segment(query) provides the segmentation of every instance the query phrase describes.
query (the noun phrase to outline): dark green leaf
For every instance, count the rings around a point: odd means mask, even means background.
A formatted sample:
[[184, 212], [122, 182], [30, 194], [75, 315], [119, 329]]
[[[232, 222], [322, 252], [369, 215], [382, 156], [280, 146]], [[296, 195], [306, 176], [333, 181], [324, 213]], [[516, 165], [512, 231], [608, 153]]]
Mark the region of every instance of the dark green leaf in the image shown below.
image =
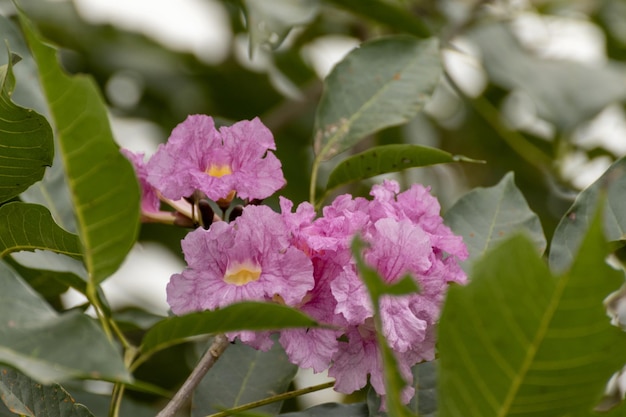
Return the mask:
[[489, 416], [559, 416], [588, 414], [597, 403], [610, 376], [626, 362], [626, 334], [609, 323], [603, 303], [604, 298], [623, 282], [623, 274], [609, 267], [604, 261], [608, 248], [601, 233], [601, 216], [597, 215], [570, 270], [561, 276], [554, 277], [537, 252], [535, 245], [523, 235], [511, 238], [493, 250], [475, 265], [473, 280], [469, 285], [450, 288], [439, 326], [439, 417], [472, 415]]
[[13, 270], [4, 263], [0, 263], [0, 351], [0, 362], [6, 363], [42, 383], [47, 383], [74, 378], [97, 378], [126, 381], [130, 380], [119, 351], [108, 340], [101, 329], [92, 319], [75, 311], [59, 315], [49, 305], [15, 274]]
[[461, 264], [466, 272], [471, 271], [471, 265], [499, 243], [516, 233], [523, 232], [532, 239], [538, 253], [543, 253], [546, 246], [546, 241], [539, 218], [528, 206], [523, 195], [515, 185], [513, 173], [508, 173], [496, 186], [487, 188], [476, 188], [468, 193], [456, 202], [444, 215], [445, 223], [457, 234], [462, 235], [469, 252], [469, 259]]
[[46, 208], [38, 205], [18, 202], [11, 202], [0, 207], [0, 258], [12, 252], [27, 250], [43, 249], [75, 257], [81, 257], [80, 243], [78, 237], [60, 228], [54, 221]]
[[75, 403], [74, 399], [59, 384], [47, 385], [43, 385], [36, 382], [24, 375], [12, 369], [6, 368], [0, 368], [0, 397], [7, 407], [16, 414], [33, 417], [93, 417], [93, 415], [84, 405]]
[[[297, 370], [296, 366], [290, 363], [281, 346], [277, 342], [269, 351], [263, 352], [242, 344], [236, 344], [229, 347], [220, 358], [195, 391], [193, 398], [192, 417], [201, 417], [227, 409], [262, 399], [285, 392], [288, 388]], [[276, 415], [280, 410], [282, 402], [276, 402], [263, 407], [255, 408], [254, 412]]]
[[447, 152], [434, 148], [419, 145], [393, 144], [372, 148], [347, 158], [337, 165], [330, 174], [326, 188], [330, 190], [341, 185], [386, 173], [401, 171], [408, 168], [419, 167], [442, 163], [461, 161], [471, 161], [470, 159], [453, 155]]
[[551, 268], [557, 272], [567, 269], [571, 263], [588, 228], [594, 212], [597, 207], [599, 196], [602, 190], [606, 192], [606, 203], [604, 207], [604, 230], [608, 241], [626, 240], [626, 201], [624, 197], [626, 193], [626, 157], [617, 161], [593, 184], [579, 194], [574, 203], [559, 223], [555, 231], [551, 244], [549, 259]]
[[366, 404], [362, 403], [345, 404], [333, 403], [327, 403], [309, 408], [303, 411], [283, 414], [280, 416], [287, 417], [368, 417], [368, 409]]
[[63, 158], [78, 225], [78, 233], [82, 241], [84, 258], [91, 280], [98, 283], [116, 271], [135, 242], [139, 225], [139, 188], [134, 171], [129, 161], [121, 155], [112, 137], [105, 107], [99, 92], [91, 80], [83, 76], [68, 77], [60, 67], [56, 55], [56, 50], [44, 43], [25, 16], [20, 13], [20, 20], [29, 45], [40, 70], [40, 77], [45, 94], [48, 101], [60, 144], [60, 152]]
[[15, 270], [30, 283], [30, 279], [44, 279], [46, 277], [73, 288], [84, 294], [86, 293], [87, 273], [83, 264], [79, 261], [73, 258], [58, 253], [47, 251], [36, 250], [32, 252], [25, 251], [14, 253], [10, 257], [14, 262], [19, 265]]
[[314, 147], [318, 160], [326, 160], [351, 147], [366, 136], [386, 127], [402, 124], [414, 117], [428, 100], [439, 80], [442, 70], [437, 40], [433, 39], [422, 41], [406, 36], [395, 36], [367, 42], [347, 55], [332, 71], [325, 80], [325, 88], [318, 107], [315, 123]]
[[269, 330], [293, 327], [314, 327], [318, 325], [315, 321], [297, 310], [289, 307], [276, 304], [259, 302], [243, 302], [227, 306], [221, 310], [191, 313], [187, 315], [167, 318], [157, 324], [148, 331], [142, 343], [141, 350], [144, 355], [150, 355], [156, 351], [175, 344], [181, 343], [190, 337], [206, 334], [211, 334], [242, 330]]
[[15, 85], [15, 79], [12, 67], [16, 55], [12, 55], [7, 65], [0, 67], [0, 133], [2, 138], [0, 142], [0, 203], [13, 198], [43, 177], [46, 167], [52, 164], [54, 149], [52, 130], [46, 119], [32, 110], [17, 106], [11, 99]]

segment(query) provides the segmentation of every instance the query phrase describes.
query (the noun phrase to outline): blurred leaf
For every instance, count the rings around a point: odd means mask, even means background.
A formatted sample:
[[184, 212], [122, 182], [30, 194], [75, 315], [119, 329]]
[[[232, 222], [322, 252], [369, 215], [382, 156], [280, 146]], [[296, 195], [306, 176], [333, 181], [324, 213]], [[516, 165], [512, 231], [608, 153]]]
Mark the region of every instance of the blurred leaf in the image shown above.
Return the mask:
[[41, 249], [52, 251], [75, 257], [81, 257], [80, 243], [77, 236], [67, 232], [56, 225], [49, 212], [45, 207], [37, 205], [18, 202], [11, 202], [0, 207], [0, 258], [5, 256], [9, 253], [19, 251]]
[[416, 15], [409, 10], [405, 10], [395, 6], [392, 2], [376, 0], [368, 0], [366, 3], [361, 0], [326, 0], [329, 2], [356, 14], [386, 25], [394, 30], [406, 32], [417, 37], [423, 38], [431, 36], [431, 30]]
[[52, 130], [45, 117], [31, 110], [16, 105], [11, 98], [15, 85], [15, 77], [12, 69], [14, 62], [20, 59], [17, 55], [10, 54], [9, 64], [0, 67], [0, 131], [2, 135], [0, 146], [0, 202], [6, 201], [14, 197], [42, 178], [46, 167], [52, 164], [54, 149]]
[[[281, 346], [277, 343], [267, 352], [256, 350], [246, 345], [237, 343], [229, 347], [216, 363], [194, 392], [192, 403], [192, 417], [201, 417], [227, 409], [269, 397], [286, 391], [297, 371], [297, 366], [290, 363]], [[254, 409], [254, 412], [277, 415], [283, 402], [278, 402]]]
[[38, 295], [19, 278], [13, 270], [4, 263], [0, 263], [0, 350], [0, 362], [6, 363], [42, 383], [49, 383], [74, 378], [97, 378], [126, 381], [130, 380], [119, 351], [108, 340], [102, 331], [92, 319], [75, 311], [59, 315]]
[[326, 160], [354, 145], [366, 136], [384, 128], [405, 123], [416, 115], [430, 97], [441, 76], [442, 70], [437, 40], [433, 39], [421, 41], [408, 36], [394, 36], [366, 42], [348, 54], [332, 71], [325, 80], [325, 87], [317, 111], [314, 130], [314, 147], [318, 160]]
[[366, 287], [374, 307], [374, 318], [378, 348], [382, 358], [382, 363], [386, 396], [386, 408], [390, 416], [397, 417], [410, 417], [411, 413], [406, 406], [401, 403], [401, 393], [406, 384], [400, 373], [396, 359], [383, 334], [379, 300], [383, 294], [401, 295], [417, 290], [415, 282], [408, 275], [400, 281], [391, 285], [385, 283], [375, 270], [366, 265], [361, 255], [365, 244], [358, 236], [353, 239], [351, 248], [352, 254], [356, 262], [358, 272]]
[[252, 55], [253, 50], [261, 45], [267, 45], [274, 49], [280, 46], [285, 38], [289, 33], [292, 27], [305, 24], [314, 19], [317, 13], [319, 4], [319, 0], [274, 0], [270, 2], [263, 0], [244, 0], [246, 15], [247, 25], [250, 36], [250, 52]]
[[183, 342], [190, 337], [207, 334], [222, 333], [241, 330], [269, 330], [296, 327], [314, 327], [318, 326], [317, 322], [295, 309], [282, 305], [260, 302], [244, 302], [230, 305], [222, 309], [211, 311], [196, 312], [181, 316], [171, 317], [163, 320], [150, 329], [145, 336], [141, 348], [142, 354], [147, 356], [166, 347]]
[[471, 40], [477, 43], [480, 48], [483, 64], [493, 82], [509, 90], [522, 90], [530, 96], [536, 108], [538, 116], [553, 123], [562, 131], [570, 131], [582, 122], [594, 116], [607, 105], [626, 98], [626, 85], [625, 66], [614, 63], [603, 65], [590, 65], [572, 61], [542, 59], [524, 51], [509, 29], [504, 24], [484, 24], [478, 26], [468, 34]]
[[626, 240], [626, 202], [623, 198], [626, 194], [626, 157], [617, 161], [597, 180], [590, 186], [579, 194], [572, 206], [563, 217], [559, 223], [552, 239], [549, 257], [550, 266], [554, 272], [561, 272], [569, 267], [589, 226], [590, 221], [597, 206], [599, 197], [602, 191], [606, 191], [606, 203], [604, 207], [604, 231], [608, 241]]
[[330, 190], [341, 185], [386, 173], [401, 171], [408, 168], [419, 167], [442, 163], [462, 161], [473, 161], [468, 158], [453, 155], [440, 149], [417, 145], [399, 144], [392, 144], [372, 148], [347, 158], [337, 165], [330, 174], [326, 188]]
[[623, 273], [611, 268], [604, 261], [608, 248], [601, 231], [601, 218], [597, 214], [571, 269], [561, 276], [554, 277], [537, 253], [535, 245], [523, 235], [514, 237], [501, 244], [475, 265], [473, 278], [469, 285], [450, 287], [439, 325], [439, 417], [467, 415], [494, 416], [559, 416], [588, 414], [597, 403], [609, 378], [626, 360], [626, 334], [609, 323], [602, 300], [623, 282]]
[[515, 184], [513, 173], [508, 173], [496, 186], [487, 188], [477, 187], [459, 199], [444, 215], [445, 223], [457, 234], [462, 235], [469, 252], [469, 259], [461, 264], [466, 273], [471, 271], [471, 266], [499, 243], [516, 233], [523, 232], [532, 240], [537, 252], [541, 255], [546, 247], [546, 241], [539, 218], [535, 213], [531, 211], [524, 197]]
[[62, 70], [57, 61], [55, 49], [45, 44], [24, 15], [20, 13], [20, 21], [34, 57], [40, 69], [40, 78], [46, 95], [57, 132], [78, 223], [78, 233], [82, 242], [85, 261], [91, 279], [97, 284], [116, 271], [135, 242], [139, 225], [139, 186], [130, 162], [122, 156], [112, 137], [105, 107], [99, 92], [91, 80], [83, 76], [68, 77]]
[[311, 407], [302, 411], [282, 414], [283, 417], [368, 417], [368, 409], [366, 404], [362, 403], [345, 404], [333, 403], [326, 403], [312, 407]]
[[43, 385], [36, 382], [24, 375], [12, 369], [4, 368], [0, 368], [0, 397], [7, 407], [16, 414], [33, 417], [93, 417], [93, 415], [84, 405], [75, 403], [74, 399], [59, 384], [47, 385]]
[[56, 279], [56, 275], [63, 275], [63, 273], [59, 273], [52, 271], [47, 271], [27, 268], [18, 263], [10, 256], [3, 259], [27, 284], [46, 299], [60, 295], [68, 291], [69, 285], [63, 277]]

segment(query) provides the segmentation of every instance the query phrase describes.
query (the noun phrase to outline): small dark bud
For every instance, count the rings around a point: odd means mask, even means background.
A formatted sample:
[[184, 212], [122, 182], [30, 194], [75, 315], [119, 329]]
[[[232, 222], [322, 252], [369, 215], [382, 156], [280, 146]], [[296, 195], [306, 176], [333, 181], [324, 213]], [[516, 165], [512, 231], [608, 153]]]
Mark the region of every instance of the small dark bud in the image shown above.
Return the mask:
[[198, 201], [197, 205], [200, 216], [201, 224], [203, 228], [208, 230], [212, 223], [214, 218], [214, 212], [208, 201], [204, 199]]
[[239, 205], [233, 207], [229, 215], [229, 222], [231, 222], [235, 220], [235, 219], [243, 214], [243, 206]]
[[251, 205], [257, 206], [262, 204], [263, 202], [263, 200], [261, 199], [254, 199], [250, 201], [249, 200], [248, 204]]

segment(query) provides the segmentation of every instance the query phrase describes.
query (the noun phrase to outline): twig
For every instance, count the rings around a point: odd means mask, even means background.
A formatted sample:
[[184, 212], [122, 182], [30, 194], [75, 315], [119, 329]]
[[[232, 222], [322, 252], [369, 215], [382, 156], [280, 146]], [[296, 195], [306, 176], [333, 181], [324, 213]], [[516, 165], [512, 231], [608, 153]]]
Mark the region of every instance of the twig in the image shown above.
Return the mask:
[[216, 336], [213, 342], [207, 351], [200, 360], [197, 365], [178, 391], [162, 411], [157, 414], [157, 417], [173, 417], [184, 404], [209, 370], [230, 344], [225, 335], [221, 334]]
[[336, 383], [332, 381], [297, 390], [291, 391], [264, 399], [239, 406], [220, 412], [212, 414], [206, 417], [224, 417], [239, 413], [250, 409], [262, 406], [275, 402], [293, 398], [302, 395], [333, 387], [332, 386]]

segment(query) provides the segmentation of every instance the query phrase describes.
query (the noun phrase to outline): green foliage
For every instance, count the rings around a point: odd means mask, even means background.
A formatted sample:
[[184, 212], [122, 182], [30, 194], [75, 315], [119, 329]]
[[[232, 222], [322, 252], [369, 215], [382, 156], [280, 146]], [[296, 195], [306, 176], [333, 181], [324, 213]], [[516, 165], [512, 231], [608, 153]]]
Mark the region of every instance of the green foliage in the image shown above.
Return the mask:
[[521, 232], [527, 234], [531, 239], [539, 255], [546, 249], [546, 242], [538, 216], [532, 212], [525, 200], [523, 195], [515, 185], [513, 173], [509, 173], [496, 186], [487, 188], [476, 188], [464, 196], [451, 208], [446, 212], [445, 217], [446, 224], [463, 237], [470, 255], [469, 260], [463, 263], [463, 267], [467, 272], [471, 271], [471, 265], [476, 261], [484, 257], [488, 251], [513, 235]]
[[130, 381], [130, 377], [125, 367], [118, 349], [109, 342], [102, 331], [91, 318], [76, 311], [58, 314], [39, 296], [6, 264], [0, 262], [0, 318], [0, 362], [9, 364], [25, 374], [43, 383], [57, 382], [73, 378], [94, 378], [112, 380]]
[[[218, 361], [210, 374], [205, 377], [194, 392], [192, 407], [192, 417], [201, 417], [251, 402], [264, 399], [273, 394], [278, 394], [286, 391], [297, 371], [297, 367], [289, 362], [287, 357], [279, 344], [275, 344], [269, 351], [265, 352], [256, 350], [248, 346], [237, 343], [229, 348]], [[255, 409], [254, 413], [261, 413], [267, 415], [277, 415], [280, 410], [282, 403], [278, 402]]]
[[330, 174], [326, 187], [327, 191], [348, 183], [369, 178], [382, 174], [400, 171], [408, 168], [419, 167], [442, 163], [461, 161], [472, 161], [471, 159], [460, 156], [455, 156], [447, 152], [434, 148], [416, 145], [394, 144], [374, 147], [345, 159], [335, 167]]
[[568, 268], [574, 260], [584, 235], [588, 229], [601, 195], [606, 195], [606, 203], [604, 207], [604, 230], [608, 241], [622, 241], [626, 239], [626, 212], [624, 208], [624, 195], [626, 195], [626, 158], [622, 158], [614, 163], [597, 181], [579, 194], [574, 203], [561, 220], [552, 239], [549, 259], [551, 268], [556, 271], [562, 271]]
[[32, 417], [94, 417], [85, 406], [75, 403], [74, 399], [59, 384], [46, 385], [42, 385], [12, 369], [4, 368], [0, 368], [0, 392], [7, 407], [16, 414]]
[[52, 131], [45, 118], [32, 110], [17, 106], [11, 99], [15, 86], [15, 77], [13, 73], [13, 65], [21, 59], [16, 55], [11, 54], [7, 65], [0, 67], [0, 115], [0, 132], [2, 136], [2, 142], [0, 148], [1, 171], [0, 180], [0, 203], [11, 199], [42, 178], [46, 167], [51, 165], [54, 151]]
[[42, 206], [17, 202], [11, 202], [0, 207], [0, 257], [3, 257], [9, 253], [17, 251], [43, 249], [79, 258], [81, 257], [81, 246], [77, 236], [67, 232], [57, 225], [46, 208]]
[[219, 310], [202, 312], [167, 318], [153, 326], [145, 336], [141, 348], [143, 354], [147, 356], [165, 347], [182, 342], [186, 339], [197, 335], [221, 333], [246, 329], [251, 330], [268, 330], [292, 327], [314, 327], [318, 325], [315, 321], [302, 313], [292, 308], [275, 304], [256, 302], [246, 302], [231, 305]]
[[120, 153], [113, 139], [104, 105], [99, 92], [91, 80], [83, 76], [70, 77], [64, 74], [57, 61], [55, 49], [45, 44], [25, 16], [20, 13], [20, 20], [37, 65], [47, 70], [40, 72], [42, 87], [49, 103], [51, 113], [58, 136], [78, 225], [78, 233], [82, 241], [84, 258], [91, 280], [100, 282], [116, 271], [135, 241], [139, 225], [139, 189], [132, 166]]
[[442, 315], [439, 330], [439, 396], [445, 401], [440, 401], [439, 415], [443, 417], [464, 415], [499, 416], [519, 415], [528, 416], [586, 415], [597, 404], [608, 379], [626, 360], [626, 334], [609, 323], [602, 301], [623, 282], [623, 274], [609, 267], [603, 260], [609, 249], [602, 235], [601, 216], [596, 214], [590, 228], [570, 269], [559, 276], [554, 276], [537, 254], [535, 245], [523, 235], [510, 238], [498, 246], [474, 266], [472, 282], [467, 287], [454, 287], [450, 289]]

